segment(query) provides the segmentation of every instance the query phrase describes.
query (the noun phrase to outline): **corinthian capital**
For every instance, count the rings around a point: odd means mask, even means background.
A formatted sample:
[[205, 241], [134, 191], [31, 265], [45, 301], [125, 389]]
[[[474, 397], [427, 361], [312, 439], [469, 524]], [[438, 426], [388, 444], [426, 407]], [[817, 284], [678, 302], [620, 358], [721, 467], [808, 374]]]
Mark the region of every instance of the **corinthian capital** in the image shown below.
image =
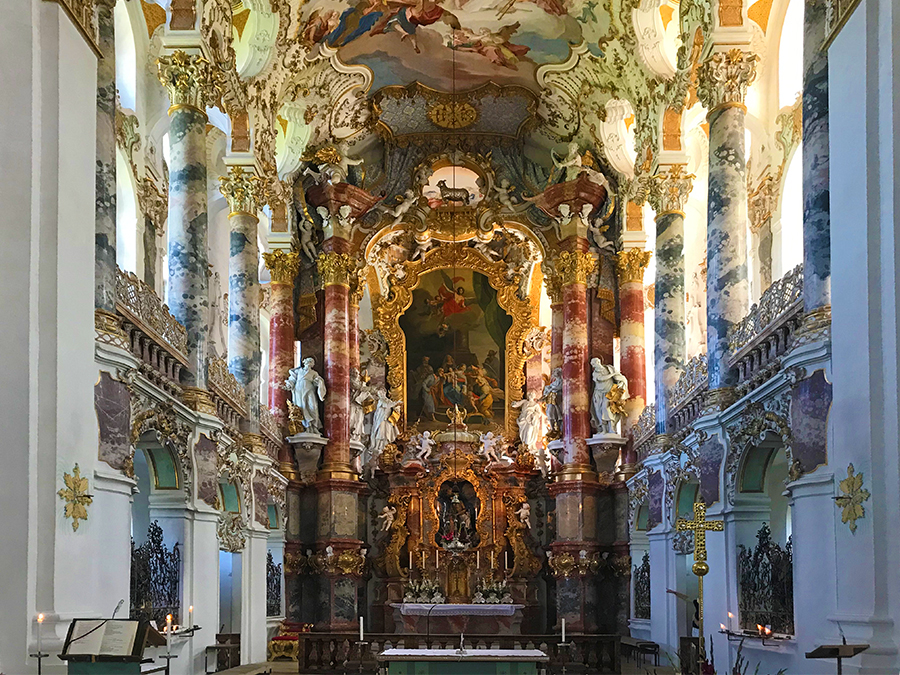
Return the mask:
[[231, 166], [227, 175], [219, 177], [220, 185], [220, 191], [225, 197], [232, 213], [241, 213], [255, 216], [260, 205], [265, 199], [263, 186], [258, 176], [246, 171], [240, 166]]
[[559, 278], [559, 282], [562, 287], [577, 283], [586, 285], [588, 276], [593, 272], [596, 266], [596, 260], [590, 253], [578, 251], [562, 251], [556, 260], [555, 265]]
[[757, 55], [735, 48], [725, 52], [714, 52], [703, 64], [700, 71], [700, 81], [698, 89], [698, 97], [709, 111], [728, 105], [744, 105], [747, 89], [756, 77]]
[[666, 213], [683, 211], [692, 189], [692, 180], [696, 177], [692, 174], [685, 174], [684, 165], [677, 164], [669, 166], [667, 171], [663, 171], [653, 176], [649, 196], [649, 202], [659, 216]]
[[652, 255], [651, 251], [634, 248], [619, 251], [617, 261], [617, 267], [620, 283], [642, 283], [644, 272]]
[[318, 270], [322, 280], [323, 286], [336, 285], [351, 286], [351, 273], [355, 273], [356, 267], [356, 262], [353, 255], [345, 253], [327, 252], [323, 252], [318, 256], [317, 263]]
[[551, 305], [561, 304], [562, 300], [562, 292], [561, 281], [554, 262], [549, 259], [544, 259], [541, 263], [541, 268], [547, 292]]
[[264, 252], [262, 255], [266, 267], [269, 271], [273, 283], [280, 283], [293, 284], [299, 270], [299, 264], [300, 262], [299, 253], [295, 251], [288, 251], [281, 249], [277, 249], [271, 252]]
[[161, 83], [166, 87], [171, 104], [170, 110], [188, 106], [203, 111], [209, 106], [219, 103], [221, 91], [221, 75], [217, 68], [200, 55], [190, 55], [181, 50], [176, 50], [170, 55], [157, 58], [158, 77]]

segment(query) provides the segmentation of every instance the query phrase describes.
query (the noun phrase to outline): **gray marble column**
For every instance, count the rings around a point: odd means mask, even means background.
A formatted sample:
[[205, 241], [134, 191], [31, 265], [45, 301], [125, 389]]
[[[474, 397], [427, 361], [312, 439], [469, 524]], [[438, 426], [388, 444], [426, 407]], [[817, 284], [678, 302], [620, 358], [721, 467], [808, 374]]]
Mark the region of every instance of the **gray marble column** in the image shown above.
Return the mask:
[[97, 21], [98, 41], [102, 54], [97, 66], [96, 162], [95, 176], [95, 309], [114, 316], [116, 300], [116, 87], [114, 1], [102, 0], [97, 3]]
[[686, 322], [684, 251], [684, 207], [691, 190], [694, 176], [685, 174], [683, 165], [673, 165], [656, 176], [649, 196], [651, 204], [656, 212], [656, 268], [654, 325], [656, 337], [654, 355], [656, 427], [657, 434], [669, 434], [667, 397], [683, 372], [686, 359]]
[[220, 177], [220, 190], [229, 203], [230, 245], [229, 269], [228, 368], [246, 392], [251, 426], [258, 426], [260, 393], [260, 367], [261, 363], [259, 313], [260, 286], [259, 281], [259, 253], [257, 240], [258, 222], [257, 211], [260, 197], [258, 178], [239, 166], [232, 166], [227, 176]]
[[208, 336], [208, 250], [206, 140], [206, 106], [212, 99], [211, 88], [216, 76], [214, 68], [204, 58], [179, 51], [158, 60], [159, 79], [168, 89], [171, 103], [169, 137], [168, 268], [167, 303], [171, 312], [187, 329], [190, 370], [185, 383], [200, 389], [206, 389], [206, 367]]
[[803, 123], [803, 235], [804, 257], [804, 310], [808, 315], [830, 310], [831, 290], [829, 155], [828, 86], [828, 52], [821, 48], [825, 36], [825, 2], [821, 0], [807, 0], [805, 4], [804, 33], [804, 74], [802, 103]]
[[709, 390], [710, 403], [717, 408], [726, 407], [733, 399], [733, 388], [737, 381], [736, 374], [728, 366], [728, 332], [749, 312], [749, 288], [747, 246], [748, 213], [744, 138], [746, 109], [744, 103], [747, 87], [754, 78], [757, 56], [736, 49], [725, 52], [716, 52], [703, 64], [698, 95], [709, 111], [707, 118], [710, 126], [707, 243], [707, 303]]

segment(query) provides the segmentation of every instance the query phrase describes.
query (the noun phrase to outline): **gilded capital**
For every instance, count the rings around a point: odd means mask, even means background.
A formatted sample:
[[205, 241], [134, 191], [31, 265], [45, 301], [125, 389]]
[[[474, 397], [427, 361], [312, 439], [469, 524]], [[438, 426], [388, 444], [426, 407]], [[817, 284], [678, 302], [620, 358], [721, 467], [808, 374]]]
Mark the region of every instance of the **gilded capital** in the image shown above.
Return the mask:
[[659, 216], [667, 213], [683, 211], [692, 189], [692, 182], [696, 175], [685, 173], [684, 165], [678, 164], [669, 166], [667, 171], [654, 175], [649, 195], [649, 202]]
[[586, 284], [588, 276], [593, 272], [596, 266], [596, 260], [590, 253], [578, 251], [562, 251], [558, 257], [555, 264], [559, 279], [560, 286], [563, 287], [576, 283], [581, 284]]
[[299, 270], [300, 258], [299, 253], [295, 251], [288, 251], [281, 249], [277, 249], [271, 252], [264, 252], [262, 256], [267, 269], [269, 270], [272, 282], [277, 283], [293, 284]]
[[562, 287], [560, 278], [555, 266], [551, 260], [546, 259], [541, 262], [541, 269], [544, 277], [544, 281], [551, 305], [560, 304], [562, 301]]
[[756, 77], [757, 55], [735, 48], [725, 52], [715, 52], [701, 65], [698, 97], [709, 111], [729, 105], [744, 105], [747, 89]]
[[221, 93], [221, 75], [218, 69], [201, 55], [190, 55], [181, 50], [176, 50], [170, 55], [162, 56], [157, 59], [158, 78], [167, 90], [172, 107], [170, 109], [187, 106], [203, 111], [210, 105], [218, 104]]
[[351, 272], [349, 276], [350, 286], [350, 302], [354, 307], [358, 307], [364, 294], [365, 288], [364, 268], [357, 268]]
[[231, 166], [227, 175], [219, 177], [220, 191], [227, 200], [231, 213], [238, 213], [249, 214], [255, 217], [260, 204], [265, 201], [263, 186], [259, 177], [239, 166]]
[[643, 283], [643, 276], [653, 252], [635, 248], [619, 251], [617, 259], [617, 267], [620, 283]]
[[323, 286], [336, 285], [351, 286], [351, 274], [355, 274], [356, 262], [353, 255], [345, 253], [328, 252], [324, 252], [319, 255], [317, 262], [318, 272], [322, 279]]

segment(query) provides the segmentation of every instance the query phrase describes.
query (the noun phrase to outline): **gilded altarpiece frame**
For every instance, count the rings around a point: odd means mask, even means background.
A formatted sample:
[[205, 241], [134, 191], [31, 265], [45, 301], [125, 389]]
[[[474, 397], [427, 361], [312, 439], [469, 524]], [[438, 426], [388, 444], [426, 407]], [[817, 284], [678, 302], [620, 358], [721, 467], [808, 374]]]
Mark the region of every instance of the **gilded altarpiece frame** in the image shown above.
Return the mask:
[[519, 296], [517, 284], [507, 281], [507, 265], [501, 261], [490, 261], [478, 251], [462, 242], [447, 242], [426, 253], [421, 259], [404, 263], [406, 275], [401, 279], [392, 279], [390, 298], [380, 294], [376, 271], [369, 267], [369, 289], [372, 299], [374, 325], [386, 339], [389, 349], [386, 357], [387, 377], [391, 398], [402, 401], [404, 429], [408, 421], [408, 382], [406, 337], [399, 320], [412, 304], [414, 292], [423, 274], [442, 269], [467, 269], [484, 275], [497, 294], [497, 303], [512, 319], [512, 324], [506, 334], [505, 357], [505, 432], [511, 438], [517, 437], [516, 412], [512, 405], [522, 399], [526, 380], [524, 367], [527, 357], [525, 340], [532, 325], [537, 325], [538, 307], [531, 296], [523, 301]]

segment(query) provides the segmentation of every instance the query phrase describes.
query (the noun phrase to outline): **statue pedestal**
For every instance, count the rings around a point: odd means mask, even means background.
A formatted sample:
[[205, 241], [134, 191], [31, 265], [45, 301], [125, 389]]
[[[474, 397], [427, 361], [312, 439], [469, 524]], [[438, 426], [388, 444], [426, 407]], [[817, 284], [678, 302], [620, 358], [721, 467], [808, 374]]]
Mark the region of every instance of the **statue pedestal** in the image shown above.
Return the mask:
[[596, 465], [598, 474], [603, 475], [608, 474], [610, 479], [612, 478], [620, 452], [627, 443], [627, 439], [618, 434], [610, 433], [599, 433], [587, 439], [587, 443], [592, 452], [593, 458]]
[[316, 433], [303, 432], [286, 437], [286, 441], [292, 446], [301, 477], [314, 475], [318, 469], [323, 449], [327, 443], [327, 439]]

